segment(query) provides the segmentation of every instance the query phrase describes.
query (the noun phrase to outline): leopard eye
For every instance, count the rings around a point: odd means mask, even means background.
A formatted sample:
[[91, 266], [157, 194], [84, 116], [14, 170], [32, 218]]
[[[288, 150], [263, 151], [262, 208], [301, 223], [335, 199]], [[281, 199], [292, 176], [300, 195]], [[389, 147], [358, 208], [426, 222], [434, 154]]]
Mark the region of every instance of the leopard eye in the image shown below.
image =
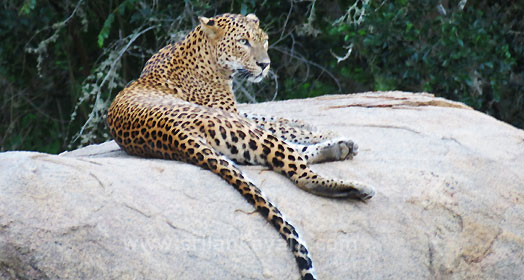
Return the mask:
[[248, 40], [246, 39], [242, 39], [238, 40], [239, 43], [246, 46], [250, 46], [250, 44]]

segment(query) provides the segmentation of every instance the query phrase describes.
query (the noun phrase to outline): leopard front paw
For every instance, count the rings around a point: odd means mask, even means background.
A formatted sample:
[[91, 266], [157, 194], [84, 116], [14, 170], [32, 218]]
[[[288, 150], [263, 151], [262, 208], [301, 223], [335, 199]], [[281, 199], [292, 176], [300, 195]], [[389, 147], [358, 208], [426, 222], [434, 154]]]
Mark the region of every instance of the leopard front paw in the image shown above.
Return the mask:
[[337, 147], [340, 160], [352, 159], [352, 158], [358, 154], [358, 145], [351, 140], [338, 140], [338, 142], [334, 145]]

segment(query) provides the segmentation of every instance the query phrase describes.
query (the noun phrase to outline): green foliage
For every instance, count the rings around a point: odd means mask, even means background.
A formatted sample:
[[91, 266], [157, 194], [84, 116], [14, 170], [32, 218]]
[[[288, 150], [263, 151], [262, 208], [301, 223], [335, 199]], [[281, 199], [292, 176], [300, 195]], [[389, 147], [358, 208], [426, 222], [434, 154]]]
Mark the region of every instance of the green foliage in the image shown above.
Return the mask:
[[98, 35], [98, 45], [101, 49], [104, 45], [104, 40], [108, 38], [109, 36], [110, 29], [113, 23], [115, 18], [115, 14], [119, 15], [120, 16], [124, 16], [125, 14], [126, 9], [133, 9], [134, 7], [138, 2], [138, 0], [126, 0], [117, 6], [113, 12], [109, 14], [104, 22], [103, 26]]
[[23, 5], [20, 9], [19, 14], [22, 15], [26, 15], [28, 14], [35, 8], [36, 4], [36, 0], [26, 0], [23, 4]]
[[114, 20], [114, 15], [113, 13], [109, 15], [105, 21], [101, 30], [99, 34], [98, 35], [98, 45], [101, 49], [102, 48], [104, 44], [104, 40], [108, 38], [110, 29], [112, 24]]
[[[523, 25], [524, 7], [507, 4], [504, 9], [499, 3], [468, 5], [463, 10], [457, 5], [442, 8], [446, 13], [439, 13], [437, 8], [441, 1], [394, 1], [371, 4], [368, 15], [363, 23], [359, 25], [343, 22], [333, 26], [329, 31], [330, 36], [338, 36], [340, 44], [351, 44], [356, 55], [344, 62], [365, 67], [349, 69], [349, 77], [375, 90], [389, 90], [428, 91], [447, 98], [460, 101], [521, 127], [524, 125], [522, 94], [524, 90], [524, 75], [522, 71], [523, 51], [523, 33], [517, 32]], [[510, 100], [518, 101], [511, 105], [505, 102]], [[517, 15], [521, 17], [507, 17]], [[514, 77], [513, 84], [510, 77]]]
[[146, 60], [165, 44], [179, 40], [197, 24], [197, 15], [211, 16], [225, 12], [242, 13], [256, 13], [270, 37], [270, 56], [272, 61], [270, 77], [260, 84], [249, 84], [242, 80], [233, 83], [238, 100], [245, 102], [311, 97], [326, 94], [381, 90], [429, 91], [438, 95], [463, 102], [519, 127], [524, 126], [524, 7], [515, 1], [444, 1], [434, 0], [412, 1], [401, 0], [383, 1], [358, 0], [344, 1], [258, 1], [250, 0], [216, 1], [118, 0], [112, 1], [90, 0], [58, 0], [54, 1], [8, 0], [0, 4], [0, 86], [5, 91], [0, 97], [0, 150], [35, 150], [54, 153], [82, 145], [104, 141], [110, 138], [104, 122], [107, 109], [112, 99], [128, 82], [138, 77]]
[[[489, 99], [500, 101], [500, 93], [507, 84], [506, 78], [515, 62], [508, 50], [508, 45], [496, 21], [483, 20], [483, 12], [469, 7], [463, 11], [450, 11], [448, 16], [429, 16], [434, 5], [424, 5], [420, 4], [409, 7], [401, 14], [394, 4], [383, 5], [380, 16], [369, 20], [363, 27], [376, 30], [369, 36], [359, 36], [355, 38], [358, 47], [369, 56], [371, 74], [375, 76], [379, 74], [393, 78], [392, 88], [418, 89], [422, 88], [449, 98], [459, 100], [479, 108]], [[377, 27], [384, 24], [389, 27], [381, 32]], [[394, 35], [403, 33], [404, 37], [399, 38]], [[411, 21], [418, 23], [416, 27]]]

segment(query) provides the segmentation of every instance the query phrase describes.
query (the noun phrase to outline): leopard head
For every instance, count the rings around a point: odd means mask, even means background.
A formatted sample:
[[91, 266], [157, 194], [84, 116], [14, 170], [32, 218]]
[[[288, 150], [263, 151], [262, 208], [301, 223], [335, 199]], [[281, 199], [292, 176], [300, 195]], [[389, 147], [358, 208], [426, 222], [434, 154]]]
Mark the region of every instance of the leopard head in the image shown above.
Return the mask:
[[270, 66], [270, 60], [268, 54], [268, 36], [259, 26], [259, 20], [253, 13], [246, 16], [229, 14], [225, 14], [211, 18], [199, 17], [200, 27], [204, 32], [207, 37], [209, 42], [214, 46], [216, 63], [220, 69], [235, 75], [245, 76], [251, 82], [259, 82], [268, 74]]

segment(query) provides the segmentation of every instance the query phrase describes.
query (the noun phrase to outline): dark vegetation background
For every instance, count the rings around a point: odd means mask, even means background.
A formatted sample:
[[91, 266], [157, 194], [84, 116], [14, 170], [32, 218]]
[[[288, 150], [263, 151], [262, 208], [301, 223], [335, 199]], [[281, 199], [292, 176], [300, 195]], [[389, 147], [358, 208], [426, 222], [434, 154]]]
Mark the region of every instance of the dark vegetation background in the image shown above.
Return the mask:
[[329, 94], [382, 90], [428, 91], [440, 96], [460, 101], [520, 128], [524, 128], [524, 1], [378, 0], [274, 1], [236, 0], [232, 1], [156, 0], [3, 0], [0, 6], [0, 150], [34, 150], [55, 153], [87, 144], [110, 139], [104, 124], [105, 113], [113, 97], [130, 81], [138, 76], [146, 60], [168, 42], [177, 41], [197, 24], [197, 15], [210, 16], [227, 12], [247, 14], [254, 11], [261, 20], [261, 24], [270, 36], [270, 56], [272, 60], [272, 73], [265, 82], [253, 86], [238, 80], [235, 84], [238, 100], [245, 102], [257, 102], [276, 99], [301, 98]]

